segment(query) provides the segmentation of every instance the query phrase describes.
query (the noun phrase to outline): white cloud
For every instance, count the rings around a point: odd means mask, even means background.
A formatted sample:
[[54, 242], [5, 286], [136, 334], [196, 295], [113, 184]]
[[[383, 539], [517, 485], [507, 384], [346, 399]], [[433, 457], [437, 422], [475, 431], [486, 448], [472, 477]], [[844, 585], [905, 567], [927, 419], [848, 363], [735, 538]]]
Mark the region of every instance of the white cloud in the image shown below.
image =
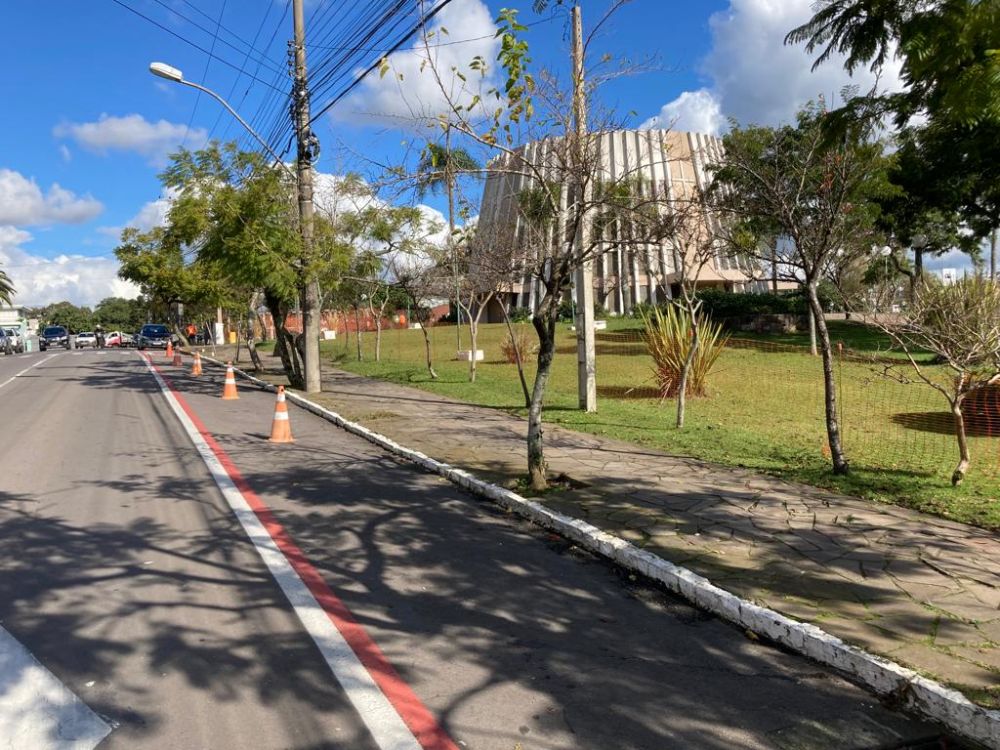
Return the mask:
[[96, 217], [103, 209], [103, 204], [90, 196], [78, 196], [54, 183], [45, 194], [34, 181], [11, 169], [0, 169], [0, 225], [28, 226], [61, 223], [81, 223]]
[[[480, 0], [454, 0], [435, 17], [431, 24], [430, 50], [426, 48], [422, 40], [416, 42], [408, 49], [393, 53], [388, 60], [391, 69], [381, 79], [375, 71], [367, 77], [355, 93], [349, 96], [331, 111], [335, 118], [355, 122], [389, 122], [398, 126], [405, 120], [430, 117], [447, 109], [445, 98], [427, 60], [431, 60], [448, 88], [450, 97], [467, 100], [479, 91], [482, 81], [479, 73], [468, 70], [468, 64], [477, 54], [492, 64], [499, 49], [499, 40], [495, 39], [496, 28], [488, 7]], [[468, 84], [464, 84], [451, 73], [454, 66], [467, 77]], [[440, 33], [443, 27], [448, 34]], [[486, 81], [492, 83], [492, 75]]]
[[172, 188], [167, 188], [162, 196], [156, 199], [145, 203], [136, 214], [121, 226], [108, 226], [100, 227], [96, 230], [101, 234], [118, 240], [123, 230], [127, 227], [135, 228], [143, 232], [147, 232], [155, 227], [165, 226], [168, 213], [176, 196], [180, 192]]
[[136, 215], [127, 222], [126, 226], [133, 227], [144, 232], [154, 228], [165, 225], [167, 216], [173, 201], [172, 196], [164, 196], [155, 200], [145, 203]]
[[138, 153], [155, 165], [164, 165], [169, 153], [175, 151], [184, 143], [187, 148], [196, 149], [205, 145], [209, 137], [204, 128], [187, 128], [184, 124], [172, 123], [162, 119], [155, 122], [148, 121], [141, 115], [110, 116], [103, 113], [96, 122], [80, 123], [63, 123], [54, 128], [53, 132], [56, 137], [72, 139], [87, 150], [104, 155], [114, 151], [124, 151]]
[[60, 144], [59, 148], [59, 152], [64, 162], [70, 162], [72, 159], [72, 154], [69, 148], [64, 144]]
[[28, 253], [22, 246], [32, 240], [31, 233], [9, 226], [0, 226], [0, 266], [7, 272], [16, 290], [15, 304], [30, 306], [38, 306], [66, 300], [78, 305], [92, 306], [105, 297], [116, 296], [131, 298], [138, 296], [139, 290], [136, 286], [117, 277], [119, 263], [115, 258], [62, 255], [49, 259]]
[[646, 120], [639, 129], [671, 129], [681, 131], [715, 134], [721, 130], [725, 122], [718, 99], [707, 89], [700, 89], [696, 91], [685, 91], [673, 101], [663, 106], [659, 114]]
[[[792, 29], [808, 20], [812, 14], [813, 0], [730, 0], [729, 9], [711, 15], [712, 48], [699, 67], [711, 85], [696, 91], [687, 91], [664, 106], [660, 114], [647, 121], [644, 126], [661, 126], [677, 116], [679, 130], [689, 123], [706, 127], [711, 134], [725, 129], [725, 118], [734, 118], [742, 124], [774, 125], [792, 121], [798, 109], [807, 102], [822, 96], [829, 102], [837, 100], [844, 85], [857, 85], [864, 91], [875, 83], [874, 76], [866, 69], [858, 70], [852, 78], [843, 70], [842, 57], [834, 55], [813, 73], [811, 68], [814, 56], [806, 53], [803, 46], [785, 46], [784, 37]], [[893, 62], [884, 73], [879, 85], [881, 89], [898, 90], [900, 84], [898, 63]]]

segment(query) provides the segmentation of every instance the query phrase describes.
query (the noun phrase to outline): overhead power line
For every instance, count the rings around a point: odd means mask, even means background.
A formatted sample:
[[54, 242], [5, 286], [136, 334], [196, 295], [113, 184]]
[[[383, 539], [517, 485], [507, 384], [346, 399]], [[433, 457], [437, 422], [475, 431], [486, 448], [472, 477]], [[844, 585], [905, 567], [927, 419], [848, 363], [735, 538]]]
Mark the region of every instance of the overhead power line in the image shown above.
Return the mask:
[[[203, 47], [146, 15], [130, 6], [122, 0], [111, 0], [116, 4], [136, 15], [192, 47], [234, 70], [239, 71], [239, 66], [211, 52]], [[251, 76], [255, 81], [280, 92], [275, 86], [255, 76]]]
[[[170, 13], [182, 19], [201, 31], [213, 37], [213, 48], [216, 41], [226, 46], [240, 54], [256, 53], [255, 60], [266, 62], [272, 71], [278, 69], [271, 65], [264, 54], [254, 48], [252, 44], [247, 42], [238, 35], [228, 29], [220, 23], [219, 19], [209, 18], [210, 22], [217, 26], [214, 32], [181, 13], [163, 0], [153, 0], [159, 5], [164, 8]], [[246, 50], [240, 48], [219, 37], [220, 31], [224, 31], [243, 45]], [[186, 3], [204, 15], [208, 16], [190, 3]]]
[[[362, 81], [365, 77], [378, 68], [381, 60], [377, 60], [359, 75], [345, 88], [335, 96], [316, 113], [310, 118], [310, 124], [318, 119], [341, 100]], [[441, 2], [416, 24], [403, 36], [384, 53], [391, 54], [399, 49], [442, 10], [453, 1], [451, 0], [441, 0]]]
[[[206, 80], [210, 66], [216, 43], [219, 40], [218, 35], [227, 2], [227, 0], [223, 0], [220, 10], [215, 32], [213, 35], [209, 58], [206, 59], [204, 70], [202, 76], [202, 80]], [[192, 124], [196, 115], [201, 96], [201, 90], [198, 88], [191, 114], [185, 130], [185, 134], [181, 144], [183, 149]]]

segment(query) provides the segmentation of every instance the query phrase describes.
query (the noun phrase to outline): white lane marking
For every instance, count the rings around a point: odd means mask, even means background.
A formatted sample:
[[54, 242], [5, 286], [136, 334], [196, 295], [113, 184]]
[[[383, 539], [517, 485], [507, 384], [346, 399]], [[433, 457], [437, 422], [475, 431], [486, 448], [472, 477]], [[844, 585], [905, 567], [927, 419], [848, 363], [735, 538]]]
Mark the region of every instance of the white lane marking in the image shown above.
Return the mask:
[[52, 354], [24, 369], [0, 384], [0, 388], [1, 388], [7, 385], [23, 375], [32, 369], [50, 360], [59, 354]]
[[32, 656], [28, 650], [4, 629], [0, 626], [0, 750], [93, 750], [113, 729]]
[[318, 647], [329, 667], [381, 750], [422, 750], [421, 746], [327, 614], [278, 547], [214, 453], [149, 360], [143, 357], [143, 361], [156, 380], [166, 400], [201, 456], [216, 484], [274, 578], [283, 591], [304, 627]]

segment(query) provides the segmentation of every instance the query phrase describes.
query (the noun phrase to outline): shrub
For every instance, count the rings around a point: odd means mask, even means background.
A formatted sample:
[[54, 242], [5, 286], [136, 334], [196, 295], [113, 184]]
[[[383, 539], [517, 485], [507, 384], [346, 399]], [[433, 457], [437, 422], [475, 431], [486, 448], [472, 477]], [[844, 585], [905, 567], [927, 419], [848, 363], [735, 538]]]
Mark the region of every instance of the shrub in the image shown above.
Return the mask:
[[574, 322], [574, 313], [575, 309], [572, 301], [567, 299], [561, 301], [558, 308], [558, 320], [562, 322]]
[[536, 339], [525, 326], [517, 326], [507, 333], [500, 346], [501, 352], [507, 363], [517, 364], [517, 352], [520, 352], [521, 362], [525, 361], [536, 353], [538, 348]]
[[525, 307], [514, 307], [509, 312], [509, 318], [512, 323], [526, 323], [531, 320], [532, 314], [530, 309]]
[[728, 292], [717, 289], [703, 289], [698, 292], [698, 299], [703, 303], [703, 309], [708, 316], [717, 320], [763, 314], [806, 314], [805, 298], [801, 294], [789, 293], [782, 294], [764, 293], [748, 293]]
[[[670, 304], [664, 311], [654, 307], [652, 313], [644, 319], [648, 350], [654, 361], [654, 373], [661, 398], [675, 397], [678, 391], [682, 368], [692, 346], [691, 317], [686, 311]], [[725, 347], [729, 337], [722, 334], [722, 325], [703, 320], [699, 327], [699, 345], [691, 364], [687, 379], [686, 395], [690, 397], [705, 396], [708, 375]]]
[[655, 306], [648, 302], [637, 302], [632, 308], [629, 314], [630, 317], [640, 320], [646, 320], [652, 313]]

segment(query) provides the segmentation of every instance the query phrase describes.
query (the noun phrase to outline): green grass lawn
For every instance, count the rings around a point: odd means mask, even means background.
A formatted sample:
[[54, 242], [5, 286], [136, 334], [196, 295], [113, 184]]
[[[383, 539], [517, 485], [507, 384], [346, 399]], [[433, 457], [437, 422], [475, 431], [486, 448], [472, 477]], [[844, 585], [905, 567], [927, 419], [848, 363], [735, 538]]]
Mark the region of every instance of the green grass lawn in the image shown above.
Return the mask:
[[[899, 384], [881, 376], [876, 366], [848, 360], [837, 365], [845, 446], [853, 468], [849, 477], [832, 477], [826, 455], [820, 360], [803, 353], [732, 347], [724, 352], [709, 380], [710, 397], [689, 401], [687, 424], [683, 430], [674, 428], [675, 404], [661, 401], [653, 393], [652, 362], [641, 339], [640, 323], [629, 319], [612, 319], [606, 335], [597, 335], [599, 412], [587, 415], [576, 408], [575, 338], [566, 325], [561, 325], [555, 362], [546, 402], [546, 421], [572, 429], [612, 437], [674, 453], [747, 468], [908, 507], [991, 528], [1000, 528], [1000, 437], [973, 437], [975, 465], [962, 488], [951, 488], [949, 479], [957, 454], [943, 397], [924, 386]], [[439, 380], [431, 381], [423, 364], [423, 339], [420, 331], [392, 330], [383, 333], [382, 362], [374, 362], [374, 334], [364, 334], [364, 361], [357, 361], [354, 338], [322, 343], [324, 356], [349, 371], [417, 387], [457, 399], [522, 415], [525, 411], [515, 366], [501, 361], [499, 345], [506, 332], [501, 324], [482, 326], [478, 346], [486, 352], [475, 383], [468, 382], [468, 363], [455, 361], [456, 333], [453, 325], [430, 329]], [[830, 329], [853, 350], [882, 351], [888, 348], [885, 338], [850, 322], [834, 321]], [[799, 333], [767, 340], [783, 344], [801, 344]], [[463, 346], [468, 346], [468, 332], [463, 330]]]

